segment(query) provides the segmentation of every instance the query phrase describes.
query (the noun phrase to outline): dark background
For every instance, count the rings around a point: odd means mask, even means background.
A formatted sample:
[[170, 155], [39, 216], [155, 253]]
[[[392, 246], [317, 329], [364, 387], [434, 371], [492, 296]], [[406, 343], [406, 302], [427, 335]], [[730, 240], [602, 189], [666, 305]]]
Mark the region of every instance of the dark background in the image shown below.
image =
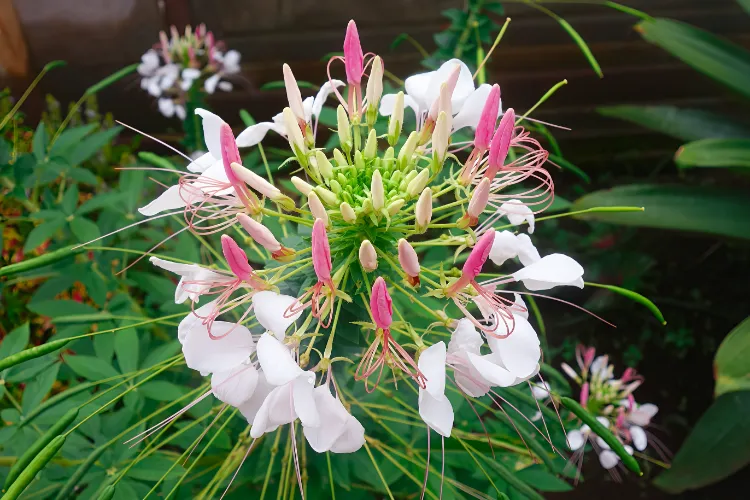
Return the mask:
[[[238, 111], [247, 108], [257, 120], [266, 120], [284, 107], [284, 91], [259, 91], [264, 83], [281, 79], [281, 62], [290, 62], [298, 79], [319, 82], [326, 76], [322, 55], [340, 50], [344, 26], [351, 17], [357, 21], [364, 49], [384, 55], [387, 69], [402, 78], [420, 69], [421, 56], [406, 43], [391, 51], [391, 42], [405, 31], [430, 50], [435, 47], [431, 36], [448, 26], [440, 11], [463, 4], [455, 0], [380, 0], [366, 3], [341, 0], [15, 0], [0, 0], [4, 23], [18, 22], [27, 55], [16, 49], [14, 65], [29, 69], [4, 80], [18, 96], [45, 63], [61, 58], [69, 65], [47, 76], [24, 107], [32, 117], [44, 107], [44, 94], [51, 93], [62, 103], [77, 100], [86, 87], [122, 67], [137, 61], [156, 39], [159, 29], [203, 22], [231, 47], [242, 52], [243, 77], [233, 92], [211, 97], [210, 107], [232, 124], [240, 126]], [[505, 6], [512, 24], [488, 66], [488, 81], [501, 83], [504, 105], [524, 111], [560, 79], [569, 81], [536, 115], [539, 119], [570, 127], [572, 131], [555, 133], [567, 158], [587, 171], [593, 180], [587, 191], [633, 182], [682, 181], [670, 159], [679, 143], [641, 128], [596, 115], [595, 107], [616, 104], [666, 104], [728, 112], [741, 118], [744, 113], [735, 96], [643, 39], [633, 30], [635, 18], [597, 5], [552, 5], [587, 41], [606, 75], [599, 80], [568, 36], [550, 17], [515, 2]], [[671, 325], [661, 330], [645, 312], [627, 303], [609, 310], [606, 318], [618, 325], [617, 331], [589, 322], [570, 322], [567, 311], [545, 304], [548, 325], [560, 324], [548, 333], [552, 347], [575, 341], [593, 342], [601, 352], [609, 352], [621, 369], [634, 345], [641, 353], [636, 366], [647, 378], [638, 398], [659, 404], [660, 435], [673, 453], [713, 398], [712, 355], [722, 338], [748, 314], [750, 258], [745, 244], [703, 236], [660, 231], [615, 229], [607, 238], [612, 250], [627, 256], [648, 256], [640, 270], [625, 267], [608, 281], [617, 284], [636, 278], [643, 291], [660, 306]], [[733, 0], [630, 0], [622, 2], [656, 16], [678, 19], [725, 36], [743, 45], [750, 45], [750, 20]], [[180, 126], [161, 116], [134, 76], [99, 93], [99, 106], [119, 120], [157, 135]], [[668, 498], [648, 483], [628, 476], [621, 486], [610, 481], [592, 460], [585, 469], [587, 481], [572, 493], [549, 496], [557, 498]], [[747, 498], [750, 483], [746, 469], [725, 482], [680, 498]], [[664, 339], [674, 332], [687, 331], [691, 341], [686, 347]], [[722, 174], [702, 175], [701, 183], [722, 184]], [[560, 225], [573, 233], [589, 230], [572, 221]], [[574, 188], [560, 191], [567, 199], [576, 195]], [[558, 185], [575, 179], [563, 176]], [[16, 19], [8, 15], [14, 6]], [[589, 294], [580, 299], [597, 300]]]

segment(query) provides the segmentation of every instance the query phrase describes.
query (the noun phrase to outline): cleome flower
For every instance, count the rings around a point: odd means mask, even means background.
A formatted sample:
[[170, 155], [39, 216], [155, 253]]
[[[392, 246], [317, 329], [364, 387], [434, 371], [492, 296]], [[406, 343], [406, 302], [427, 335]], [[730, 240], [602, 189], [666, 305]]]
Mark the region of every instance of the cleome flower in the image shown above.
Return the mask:
[[[153, 264], [180, 275], [175, 302], [191, 301], [194, 310], [177, 327], [187, 366], [211, 378], [211, 393], [246, 417], [253, 440], [289, 423], [298, 478], [302, 490], [294, 433], [298, 423], [310, 447], [317, 452], [351, 453], [366, 444], [366, 429], [353, 414], [337, 377], [352, 377], [369, 393], [391, 385], [405, 400], [414, 388], [418, 416], [443, 439], [456, 434], [453, 393], [471, 402], [486, 396], [503, 413], [508, 405], [498, 389], [526, 385], [540, 406], [555, 402], [554, 390], [539, 375], [543, 352], [523, 297], [561, 286], [584, 287], [582, 265], [560, 252], [542, 256], [532, 240], [537, 215], [551, 203], [555, 187], [546, 168], [548, 152], [520, 125], [512, 107], [502, 112], [499, 85], [475, 85], [470, 69], [458, 59], [448, 61], [437, 70], [408, 77], [404, 92], [383, 96], [384, 60], [363, 51], [355, 22], [348, 23], [342, 55], [331, 58], [328, 78], [314, 97], [303, 98], [289, 65], [281, 67], [289, 105], [271, 120], [247, 127], [236, 138], [228, 124], [215, 115], [199, 108], [208, 153], [191, 162], [177, 183], [140, 211], [150, 219], [182, 213], [188, 231], [220, 241], [223, 259], [208, 265], [177, 263], [153, 257]], [[650, 441], [644, 434], [656, 407], [636, 404], [631, 395], [641, 380], [633, 371], [615, 381], [606, 358], [594, 358], [592, 350], [579, 351], [579, 373], [564, 364], [562, 369], [581, 385], [581, 402], [629, 446], [641, 452]], [[269, 172], [267, 180], [242, 163], [238, 148], [258, 144], [271, 129], [288, 140], [295, 193], [284, 193]], [[339, 146], [328, 150], [318, 139], [317, 118], [331, 93], [338, 99], [336, 135]], [[587, 443], [597, 446], [603, 465], [613, 460], [589, 429], [581, 428], [570, 433], [570, 448], [582, 451]], [[454, 141], [455, 131], [473, 131], [474, 140], [464, 144]], [[343, 63], [342, 80], [334, 79], [335, 63]], [[416, 121], [404, 116], [404, 105], [414, 110]], [[438, 261], [424, 249], [438, 249]], [[514, 229], [528, 223], [528, 234]], [[255, 324], [264, 328], [260, 333], [250, 333]], [[368, 346], [354, 352], [351, 345]]]

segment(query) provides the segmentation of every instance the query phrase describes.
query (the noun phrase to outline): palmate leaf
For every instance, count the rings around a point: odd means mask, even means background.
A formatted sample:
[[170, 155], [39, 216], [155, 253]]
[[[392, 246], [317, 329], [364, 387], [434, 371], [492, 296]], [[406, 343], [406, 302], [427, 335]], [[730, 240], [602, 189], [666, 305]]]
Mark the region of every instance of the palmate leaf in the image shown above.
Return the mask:
[[750, 391], [738, 391], [721, 395], [701, 417], [675, 456], [670, 469], [659, 475], [653, 483], [671, 493], [676, 494], [708, 485], [727, 477], [750, 463], [750, 395]]
[[706, 139], [686, 144], [679, 149], [675, 156], [675, 162], [680, 168], [703, 167], [750, 167], [750, 139]]
[[643, 205], [645, 212], [622, 213], [602, 212], [577, 215], [576, 218], [633, 226], [689, 231], [737, 238], [750, 239], [750, 201], [744, 192], [719, 189], [707, 187], [670, 185], [628, 185], [591, 193], [575, 201], [570, 210], [575, 211], [598, 206]]
[[695, 69], [718, 81], [745, 96], [750, 98], [750, 53], [741, 47], [708, 32], [687, 24], [668, 19], [659, 18], [651, 20], [643, 21], [636, 26], [636, 30], [642, 35], [644, 39], [659, 46]]

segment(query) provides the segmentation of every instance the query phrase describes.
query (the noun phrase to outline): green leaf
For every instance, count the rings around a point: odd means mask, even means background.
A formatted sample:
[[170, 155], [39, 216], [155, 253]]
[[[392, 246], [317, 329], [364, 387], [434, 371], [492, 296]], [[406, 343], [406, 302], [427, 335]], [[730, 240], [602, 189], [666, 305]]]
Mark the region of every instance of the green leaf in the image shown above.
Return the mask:
[[690, 231], [739, 238], [750, 239], [750, 202], [747, 193], [707, 187], [668, 185], [629, 185], [591, 193], [575, 201], [570, 211], [581, 210], [599, 206], [640, 205], [645, 208], [645, 212], [622, 213], [604, 212], [576, 215], [577, 218], [634, 226]]
[[750, 0], [737, 0], [737, 1], [742, 9], [743, 8], [749, 15], [750, 13]]
[[77, 182], [86, 184], [91, 185], [97, 185], [99, 182], [99, 180], [95, 174], [88, 170], [83, 168], [77, 167], [70, 167], [67, 172], [67, 175], [72, 179]]
[[50, 151], [50, 156], [57, 155], [63, 155], [68, 148], [74, 147], [95, 129], [96, 129], [99, 124], [95, 123], [84, 125], [70, 128], [64, 131], [57, 139]]
[[181, 349], [181, 345], [179, 341], [172, 341], [152, 349], [150, 349], [142, 365], [144, 368], [153, 366], [175, 355]]
[[97, 195], [83, 203], [76, 211], [76, 215], [82, 215], [105, 208], [116, 206], [123, 203], [126, 196], [124, 193], [116, 192], [105, 192]]
[[519, 471], [516, 475], [522, 480], [537, 489], [544, 492], [563, 492], [573, 490], [572, 486], [565, 481], [559, 478], [547, 471], [539, 465], [535, 465]]
[[65, 214], [69, 215], [73, 214], [78, 203], [79, 191], [77, 185], [72, 185], [65, 193], [62, 199], [61, 205], [60, 207]]
[[90, 305], [72, 300], [48, 300], [26, 305], [27, 308], [38, 315], [54, 318], [63, 316], [78, 315], [87, 315], [99, 313], [98, 311]]
[[685, 109], [669, 106], [624, 106], [601, 107], [596, 110], [602, 115], [628, 121], [684, 141], [692, 141], [710, 138], [727, 138], [750, 137], [750, 130], [740, 125], [731, 122], [727, 117], [706, 111], [693, 109]]
[[72, 232], [81, 243], [86, 243], [92, 241], [100, 236], [100, 232], [97, 225], [93, 222], [85, 218], [76, 215], [70, 222], [70, 228]]
[[147, 382], [137, 389], [145, 397], [157, 401], [173, 401], [185, 395], [186, 389], [178, 385], [165, 381], [158, 380]]
[[128, 474], [131, 478], [149, 481], [156, 481], [169, 471], [169, 478], [183, 473], [185, 469], [180, 465], [174, 466], [174, 459], [167, 457], [150, 456], [140, 461], [131, 468]]
[[658, 18], [641, 22], [635, 27], [645, 40], [659, 46], [695, 69], [718, 81], [744, 95], [750, 98], [750, 53], [741, 47], [708, 32], [687, 24], [668, 19]]
[[0, 360], [22, 351], [29, 343], [30, 333], [29, 323], [27, 322], [16, 328], [6, 335], [0, 344]]
[[745, 390], [750, 390], [750, 316], [731, 331], [722, 342], [714, 358], [714, 371], [716, 382], [715, 395], [719, 396], [730, 391]]
[[56, 363], [43, 371], [27, 384], [24, 390], [22, 400], [22, 413], [27, 414], [39, 405], [51, 389], [57, 377], [60, 367], [60, 363]]
[[114, 334], [114, 348], [120, 370], [123, 373], [134, 371], [138, 368], [139, 348], [139, 341], [136, 329], [129, 328], [124, 330], [119, 331]]
[[119, 375], [117, 371], [107, 362], [94, 356], [80, 355], [68, 355], [63, 358], [66, 363], [77, 375], [92, 381], [115, 377]]
[[750, 139], [705, 139], [686, 144], [679, 149], [675, 156], [675, 162], [680, 168], [699, 167], [750, 167]]
[[97, 132], [87, 137], [83, 140], [73, 149], [68, 153], [67, 158], [71, 165], [76, 166], [88, 160], [106, 145], [110, 143], [120, 132], [123, 128], [118, 126], [107, 130]]
[[66, 224], [66, 220], [62, 217], [57, 219], [49, 220], [37, 226], [29, 233], [25, 242], [24, 243], [24, 252], [31, 252], [53, 236], [56, 232]]
[[624, 296], [642, 305], [651, 311], [653, 315], [657, 318], [662, 325], [666, 325], [666, 321], [663, 315], [657, 306], [648, 298], [634, 291], [616, 286], [596, 283], [586, 282], [585, 286], [592, 286], [606, 289]]
[[32, 145], [32, 150], [36, 160], [40, 162], [46, 157], [46, 150], [49, 139], [46, 128], [45, 123], [40, 121], [33, 136]]
[[720, 396], [701, 417], [688, 436], [672, 462], [670, 469], [658, 476], [654, 482], [656, 486], [674, 494], [706, 486], [729, 476], [747, 465], [750, 460], [750, 391], [737, 391]]

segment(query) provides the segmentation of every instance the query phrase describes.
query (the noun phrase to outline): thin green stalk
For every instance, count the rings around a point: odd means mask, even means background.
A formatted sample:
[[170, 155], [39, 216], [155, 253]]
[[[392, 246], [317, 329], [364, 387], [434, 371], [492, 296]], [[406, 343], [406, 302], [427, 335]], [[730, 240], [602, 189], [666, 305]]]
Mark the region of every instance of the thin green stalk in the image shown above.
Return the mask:
[[475, 72], [471, 78], [476, 79], [478, 74], [483, 70], [485, 65], [492, 54], [498, 45], [504, 35], [512, 18], [508, 17], [502, 27], [495, 39], [491, 47], [487, 53], [484, 58], [478, 66]]
[[547, 100], [560, 88], [568, 83], [566, 79], [561, 81], [556, 84], [549, 90], [524, 114], [516, 119], [516, 125], [518, 125], [522, 120], [526, 118], [542, 104]]
[[40, 72], [27, 88], [21, 97], [0, 123], [0, 130], [4, 128], [7, 123], [13, 118], [15, 114], [20, 108], [31, 93], [48, 71], [52, 70], [52, 69], [66, 65], [65, 61], [58, 60], [47, 63]]
[[276, 432], [276, 436], [273, 443], [267, 468], [260, 497], [260, 500], [264, 500], [268, 485], [270, 480], [270, 476], [273, 466], [275, 458], [278, 452], [278, 447], [281, 435], [281, 428], [278, 428]]
[[387, 493], [390, 499], [391, 500], [395, 500], [389, 488], [388, 484], [375, 460], [373, 455], [366, 441], [365, 440], [364, 446], [369, 457], [378, 474]]

